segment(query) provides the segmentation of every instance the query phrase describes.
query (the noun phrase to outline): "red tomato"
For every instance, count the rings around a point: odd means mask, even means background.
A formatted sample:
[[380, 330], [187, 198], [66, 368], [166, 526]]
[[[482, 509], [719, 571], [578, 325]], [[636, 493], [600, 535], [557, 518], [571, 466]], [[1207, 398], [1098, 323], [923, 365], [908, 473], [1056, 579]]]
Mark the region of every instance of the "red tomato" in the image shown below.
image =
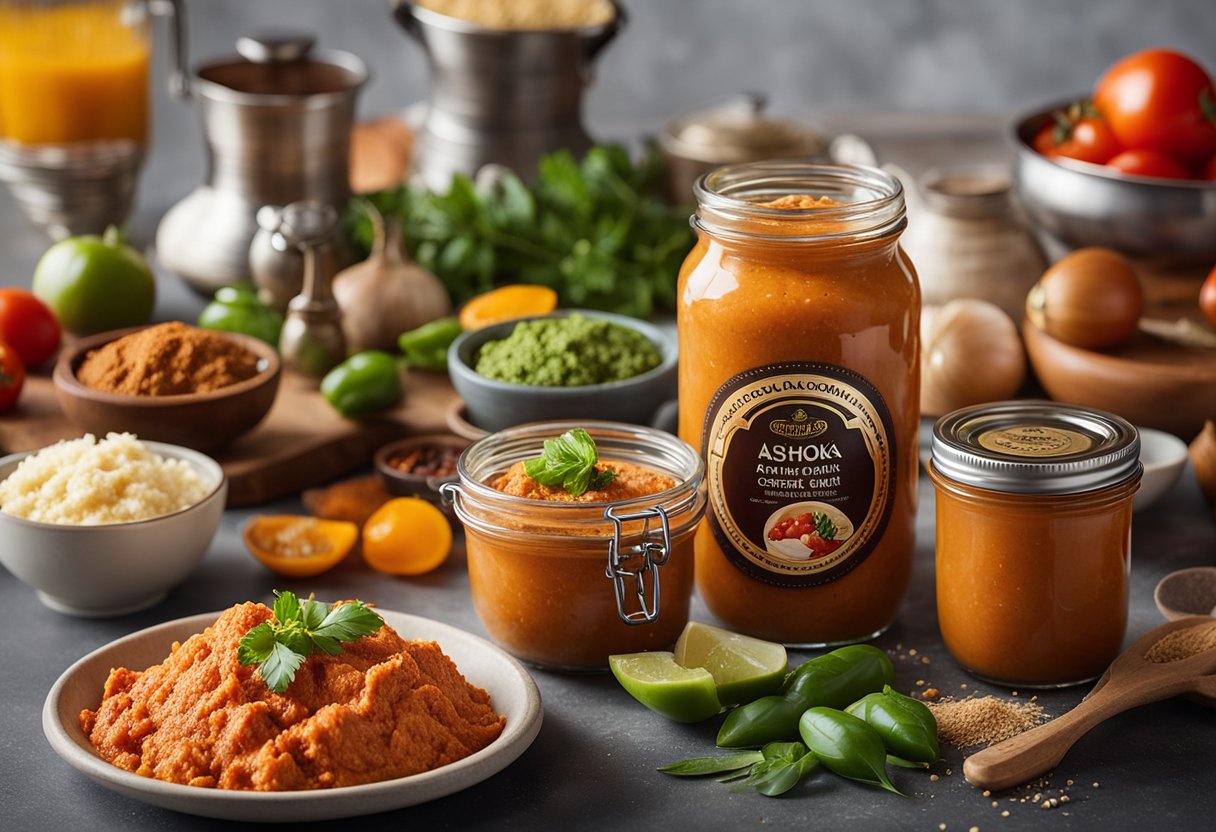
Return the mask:
[[1187, 56], [1168, 49], [1149, 49], [1124, 58], [1106, 71], [1095, 88], [1094, 103], [1109, 122], [1116, 137], [1127, 148], [1157, 150], [1189, 163], [1197, 162], [1216, 152], [1216, 90], [1204, 68]]
[[1144, 149], [1125, 150], [1108, 161], [1107, 165], [1126, 174], [1149, 177], [1177, 179], [1189, 179], [1190, 175], [1186, 168], [1178, 161], [1163, 153], [1157, 151]]
[[1200, 289], [1198, 302], [1201, 310], [1214, 327], [1216, 324], [1216, 267], [1214, 267], [1205, 280]]
[[8, 410], [15, 404], [21, 392], [25, 376], [24, 367], [15, 349], [8, 345], [0, 342], [0, 411]]
[[24, 366], [31, 368], [41, 364], [54, 355], [60, 343], [61, 331], [58, 320], [50, 308], [30, 292], [16, 288], [0, 288], [0, 338], [16, 351]]
[[1054, 122], [1044, 127], [1034, 139], [1034, 148], [1049, 158], [1062, 156], [1096, 164], [1104, 164], [1123, 150], [1107, 121], [1095, 112], [1091, 104], [1079, 103], [1069, 108], [1068, 113], [1056, 112]]
[[1208, 180], [1216, 181], [1216, 155], [1213, 155], [1208, 161], [1204, 169], [1204, 178]]

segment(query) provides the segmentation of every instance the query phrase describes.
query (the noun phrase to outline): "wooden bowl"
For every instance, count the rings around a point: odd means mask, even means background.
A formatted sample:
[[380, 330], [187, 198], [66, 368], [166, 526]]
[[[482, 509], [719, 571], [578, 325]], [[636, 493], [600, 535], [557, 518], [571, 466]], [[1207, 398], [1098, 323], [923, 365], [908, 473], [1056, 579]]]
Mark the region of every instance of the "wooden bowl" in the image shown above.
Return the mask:
[[130, 432], [142, 439], [174, 444], [202, 451], [210, 451], [228, 444], [249, 431], [261, 421], [273, 404], [279, 386], [281, 363], [276, 350], [261, 340], [249, 336], [225, 332], [216, 333], [234, 341], [257, 356], [260, 370], [254, 377], [210, 392], [163, 396], [139, 396], [101, 392], [88, 387], [77, 379], [76, 372], [90, 351], [142, 328], [137, 327], [102, 333], [82, 340], [62, 350], [52, 374], [57, 399], [67, 418], [78, 429], [101, 437], [110, 432]]
[[404, 455], [420, 447], [435, 446], [450, 448], [459, 453], [471, 444], [471, 440], [459, 436], [447, 434], [427, 434], [403, 438], [387, 444], [378, 449], [373, 458], [373, 465], [388, 491], [395, 496], [411, 496], [420, 497], [442, 507], [442, 496], [439, 489], [446, 483], [459, 481], [457, 473], [446, 476], [431, 476], [404, 472], [391, 464], [393, 457]]
[[1166, 431], [1188, 441], [1198, 433], [1206, 419], [1216, 417], [1216, 354], [1211, 350], [1181, 346], [1138, 332], [1128, 343], [1102, 353], [1063, 344], [1026, 320], [1023, 326], [1023, 336], [1030, 362], [1039, 381], [1052, 399], [1109, 411], [1123, 417], [1134, 424]]

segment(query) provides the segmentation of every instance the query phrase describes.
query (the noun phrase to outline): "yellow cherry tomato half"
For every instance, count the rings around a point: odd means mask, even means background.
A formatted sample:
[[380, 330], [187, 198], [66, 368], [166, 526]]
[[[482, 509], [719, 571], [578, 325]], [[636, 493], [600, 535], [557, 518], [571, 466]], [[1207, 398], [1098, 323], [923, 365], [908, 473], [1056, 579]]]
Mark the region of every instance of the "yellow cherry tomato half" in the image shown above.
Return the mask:
[[363, 557], [370, 567], [378, 571], [396, 575], [414, 576], [424, 574], [438, 568], [449, 556], [452, 545], [452, 529], [445, 515], [432, 503], [418, 497], [400, 497], [389, 501], [376, 510], [364, 525], [362, 535], [362, 547]]
[[272, 572], [288, 577], [310, 577], [329, 570], [346, 557], [358, 539], [359, 529], [355, 523], [295, 515], [263, 515], [255, 517], [247, 523], [243, 531], [243, 539], [251, 554]]

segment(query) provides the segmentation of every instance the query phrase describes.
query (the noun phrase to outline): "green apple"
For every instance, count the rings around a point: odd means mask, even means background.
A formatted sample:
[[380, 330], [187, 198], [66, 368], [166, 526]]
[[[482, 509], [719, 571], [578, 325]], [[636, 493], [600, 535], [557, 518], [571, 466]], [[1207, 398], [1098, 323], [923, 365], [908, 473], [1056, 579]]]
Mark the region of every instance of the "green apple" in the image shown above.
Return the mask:
[[115, 227], [110, 227], [103, 236], [86, 235], [67, 238], [56, 243], [47, 250], [36, 266], [31, 287], [34, 294], [54, 311], [64, 329], [79, 336], [147, 323], [151, 318], [155, 302], [156, 282], [152, 271], [138, 251], [122, 242]]

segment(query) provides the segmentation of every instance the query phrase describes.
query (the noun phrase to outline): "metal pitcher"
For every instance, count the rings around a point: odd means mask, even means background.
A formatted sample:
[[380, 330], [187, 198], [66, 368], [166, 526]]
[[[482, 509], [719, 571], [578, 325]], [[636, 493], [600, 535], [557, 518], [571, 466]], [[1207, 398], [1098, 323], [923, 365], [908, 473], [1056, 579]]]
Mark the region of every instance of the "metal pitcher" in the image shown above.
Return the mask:
[[204, 64], [187, 76], [182, 42], [174, 43], [171, 90], [180, 97], [196, 98], [206, 140], [207, 170], [205, 182], [165, 214], [155, 235], [158, 260], [167, 268], [181, 276], [191, 288], [208, 295], [221, 286], [250, 281], [250, 245], [258, 231], [256, 212], [264, 205], [284, 205], [309, 198], [341, 210], [349, 196], [349, 146], [357, 93], [369, 76], [364, 62], [348, 52], [314, 49], [311, 36], [281, 35], [243, 37], [236, 42], [237, 55]]
[[582, 124], [582, 95], [592, 76], [592, 62], [625, 23], [624, 12], [617, 3], [614, 19], [600, 26], [574, 29], [530, 30], [495, 30], [437, 13], [403, 0], [395, 0], [394, 19], [424, 48], [431, 71], [430, 101], [418, 144], [416, 171], [432, 189], [446, 190], [454, 173], [473, 174], [486, 163], [498, 163], [532, 179], [540, 156], [563, 147], [580, 154], [592, 144]]

